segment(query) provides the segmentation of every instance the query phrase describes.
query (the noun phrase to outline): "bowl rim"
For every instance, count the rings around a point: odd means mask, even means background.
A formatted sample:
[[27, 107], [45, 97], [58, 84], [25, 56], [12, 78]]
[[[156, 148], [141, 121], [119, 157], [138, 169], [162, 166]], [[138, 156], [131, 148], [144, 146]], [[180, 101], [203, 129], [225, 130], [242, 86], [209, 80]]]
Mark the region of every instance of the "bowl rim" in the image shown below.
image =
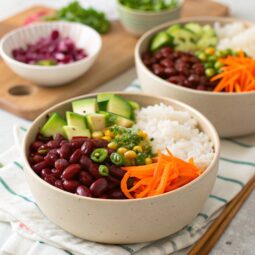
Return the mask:
[[[88, 62], [96, 56], [98, 55], [102, 48], [102, 39], [99, 33], [94, 29], [84, 24], [74, 22], [60, 21], [56, 21], [52, 22], [45, 22], [30, 24], [31, 25], [16, 28], [7, 33], [1, 38], [0, 43], [0, 56], [2, 56], [4, 60], [8, 61], [12, 64], [14, 64], [26, 69], [30, 68], [34, 70], [50, 70], [63, 69], [65, 68], [77, 66], [84, 63]], [[62, 24], [66, 25], [70, 27], [75, 26], [79, 26], [84, 29], [90, 30], [93, 34], [94, 32], [95, 39], [98, 43], [98, 49], [92, 54], [88, 55], [84, 58], [74, 62], [61, 65], [49, 66], [44, 66], [28, 64], [18, 61], [6, 53], [3, 48], [4, 43], [9, 39], [9, 37], [14, 35], [18, 32], [21, 31], [25, 31], [30, 28], [30, 29], [34, 29], [36, 27], [42, 27], [47, 25], [52, 26], [52, 30], [53, 30], [55, 25], [59, 25], [57, 24]]]
[[203, 16], [199, 17], [190, 17], [178, 19], [168, 22], [162, 24], [151, 29], [142, 35], [139, 39], [135, 47], [136, 70], [138, 65], [143, 68], [144, 72], [157, 82], [163, 84], [168, 87], [172, 87], [177, 90], [193, 94], [196, 94], [212, 96], [219, 96], [223, 97], [232, 96], [240, 96], [255, 95], [255, 91], [233, 93], [215, 92], [198, 90], [184, 87], [173, 83], [168, 82], [152, 73], [144, 64], [141, 58], [140, 52], [142, 44], [150, 37], [151, 37], [160, 31], [168, 26], [176, 24], [182, 24], [188, 22], [230, 22], [228, 23], [237, 22], [241, 22], [249, 26], [255, 26], [255, 23], [237, 18], [231, 17], [212, 17]]
[[84, 98], [95, 97], [98, 93], [92, 93], [83, 95], [66, 100], [55, 105], [51, 107], [39, 115], [33, 122], [29, 128], [26, 134], [22, 144], [22, 155], [23, 161], [25, 165], [25, 171], [27, 170], [36, 180], [42, 183], [42, 184], [56, 192], [60, 192], [60, 194], [65, 195], [73, 199], [95, 201], [95, 202], [118, 203], [135, 203], [141, 201], [145, 201], [163, 198], [172, 194], [179, 192], [188, 188], [195, 183], [199, 181], [207, 175], [215, 166], [216, 168], [218, 163], [220, 152], [220, 141], [219, 136], [215, 128], [209, 120], [201, 113], [197, 110], [190, 106], [177, 100], [170, 98], [152, 95], [147, 93], [127, 92], [111, 91], [107, 93], [117, 94], [123, 96], [128, 96], [132, 95], [141, 96], [152, 98], [156, 98], [160, 100], [165, 100], [169, 101], [169, 105], [173, 104], [181, 108], [186, 111], [190, 112], [198, 118], [200, 119], [200, 123], [204, 123], [208, 127], [211, 134], [207, 134], [211, 140], [213, 144], [214, 150], [214, 155], [212, 160], [208, 166], [201, 175], [187, 184], [173, 191], [150, 197], [133, 199], [107, 199], [87, 197], [80, 196], [60, 189], [48, 183], [41, 178], [34, 172], [29, 163], [27, 158], [26, 151], [26, 147], [30, 145], [27, 143], [30, 133], [36, 123], [46, 116], [50, 112], [54, 111], [54, 109], [70, 103], [74, 100], [78, 100]]
[[175, 12], [183, 7], [184, 1], [185, 0], [178, 0], [177, 6], [174, 8], [170, 9], [166, 9], [158, 11], [147, 11], [135, 9], [129, 8], [121, 3], [120, 4], [120, 0], [117, 0], [117, 3], [118, 7], [127, 12], [130, 14], [134, 14], [144, 16], [155, 16], [167, 14], [172, 14], [170, 13]]

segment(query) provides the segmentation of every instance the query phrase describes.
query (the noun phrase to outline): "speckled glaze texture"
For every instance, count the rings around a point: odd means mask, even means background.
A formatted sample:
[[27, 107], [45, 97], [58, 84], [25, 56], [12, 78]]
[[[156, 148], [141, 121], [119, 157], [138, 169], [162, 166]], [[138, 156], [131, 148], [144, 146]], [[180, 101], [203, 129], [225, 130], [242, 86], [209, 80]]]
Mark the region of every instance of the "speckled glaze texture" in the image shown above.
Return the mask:
[[[154, 75], [142, 62], [141, 57], [141, 53], [147, 50], [150, 40], [156, 33], [173, 24], [179, 23], [196, 22], [203, 24], [211, 24], [217, 21], [225, 24], [238, 20], [230, 18], [189, 18], [173, 21], [157, 27], [149, 31], [144, 35], [142, 37], [137, 44], [135, 54], [136, 67], [140, 83], [144, 92], [149, 93], [154, 95], [165, 96], [181, 101], [190, 105], [198, 110], [202, 113], [213, 123], [221, 137], [230, 137], [247, 135], [255, 132], [255, 92], [241, 93], [217, 93], [201, 91], [185, 88], [181, 86], [170, 83]], [[251, 26], [248, 22], [246, 26]]]
[[[179, 230], [192, 221], [201, 209], [211, 190], [215, 181], [218, 168], [219, 154], [219, 138], [214, 128], [206, 118], [194, 109], [184, 104], [174, 100], [142, 94], [112, 92], [118, 94], [128, 99], [136, 101], [142, 105], [145, 106], [162, 102], [166, 104], [171, 105], [177, 109], [186, 110], [190, 112], [198, 120], [199, 126], [211, 139], [214, 145], [215, 153], [213, 160], [205, 172], [195, 180], [179, 189], [165, 194], [149, 198], [132, 200], [109, 200], [81, 197], [58, 189], [50, 185], [37, 176], [30, 167], [27, 160], [27, 156], [30, 143], [34, 140], [36, 134], [45, 121], [47, 113], [56, 111], [62, 114], [66, 111], [71, 109], [71, 102], [73, 99], [66, 101], [53, 107], [39, 116], [33, 123], [26, 136], [23, 147], [23, 153], [26, 178], [32, 193], [38, 205], [44, 214], [53, 222], [72, 234], [85, 239], [105, 243], [115, 243], [113, 244], [146, 242], [162, 238]], [[78, 97], [81, 98], [95, 96], [95, 94]]]
[[[87, 26], [78, 23], [64, 22], [49, 22], [43, 23], [33, 24], [13, 30], [3, 37], [0, 43], [0, 53], [6, 64], [17, 74], [22, 77], [32, 81], [37, 84], [49, 87], [52, 86], [57, 86], [65, 84], [79, 77], [87, 71], [94, 63], [101, 49], [101, 44], [102, 44], [100, 35], [93, 29]], [[63, 37], [70, 37], [75, 43], [77, 47], [84, 49], [88, 56], [83, 59], [73, 63], [63, 65], [51, 66], [42, 66], [25, 64], [14, 59], [11, 53], [14, 48], [25, 47], [27, 43], [34, 43], [41, 37], [48, 37], [53, 30], [58, 30]]]
[[181, 11], [183, 3], [183, 1], [179, 1], [179, 5], [174, 9], [159, 11], [160, 12], [144, 11], [134, 10], [126, 7], [119, 3], [119, 0], [117, 0], [118, 6], [118, 11], [120, 19], [123, 25], [126, 29], [128, 31], [133, 34], [137, 36], [141, 35], [150, 29], [156, 26], [166, 22], [180, 18]]

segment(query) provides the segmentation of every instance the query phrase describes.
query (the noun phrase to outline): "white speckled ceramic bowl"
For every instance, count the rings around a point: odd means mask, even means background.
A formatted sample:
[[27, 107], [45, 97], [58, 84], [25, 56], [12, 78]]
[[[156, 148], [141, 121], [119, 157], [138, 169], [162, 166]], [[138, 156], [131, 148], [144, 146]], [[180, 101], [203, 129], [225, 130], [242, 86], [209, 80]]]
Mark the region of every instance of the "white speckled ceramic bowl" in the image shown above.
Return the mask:
[[151, 11], [143, 11], [131, 9], [121, 4], [119, 0], [115, 0], [117, 1], [118, 9], [118, 11], [120, 18], [121, 21], [126, 30], [133, 34], [137, 36], [141, 35], [150, 29], [156, 26], [171, 20], [174, 20], [180, 17], [181, 11], [183, 4], [183, 0], [179, 0], [178, 6], [176, 8], [167, 10], [157, 11], [159, 12]]
[[[142, 94], [124, 93], [114, 93], [122, 96], [128, 99], [136, 101], [143, 106], [159, 103], [161, 102], [179, 109], [189, 111], [198, 121], [200, 129], [204, 131], [210, 137], [215, 149], [215, 154], [211, 163], [204, 173], [196, 179], [188, 184], [172, 192], [149, 198], [129, 200], [113, 200], [89, 198], [79, 196], [63, 191], [52, 186], [36, 175], [29, 165], [27, 158], [29, 146], [34, 139], [39, 129], [45, 121], [48, 113], [57, 111], [62, 114], [71, 109], [71, 102], [75, 99], [70, 99], [51, 108], [39, 116], [33, 123], [28, 131], [24, 141], [23, 152], [26, 178], [30, 187], [32, 193], [38, 205], [44, 214], [53, 222], [72, 234], [85, 239], [105, 243], [112, 243], [117, 244], [146, 242], [162, 238], [179, 230], [192, 221], [201, 209], [211, 190], [215, 181], [218, 168], [219, 154], [219, 138], [214, 128], [208, 120], [196, 110], [184, 104], [177, 101], [165, 98]], [[83, 98], [95, 96], [95, 94], [78, 97]]]
[[[34, 24], [16, 29], [8, 33], [1, 39], [0, 46], [0, 54], [6, 63], [15, 73], [24, 78], [32, 81], [39, 85], [46, 86], [57, 86], [65, 84], [83, 75], [94, 63], [101, 49], [102, 42], [101, 41], [101, 36], [94, 29], [82, 24], [70, 22], [64, 22], [51, 22]], [[21, 47], [25, 47], [27, 43], [34, 43], [41, 37], [48, 37], [52, 31], [57, 29], [63, 37], [69, 36], [75, 43], [77, 47], [84, 49], [88, 56], [85, 58], [69, 64], [52, 66], [43, 66], [26, 64], [15, 60], [12, 56], [12, 50]]]
[[[143, 63], [141, 59], [141, 54], [148, 49], [148, 46], [152, 37], [158, 32], [174, 24], [180, 23], [195, 22], [203, 24], [211, 24], [217, 21], [226, 24], [234, 21], [238, 21], [237, 19], [229, 18], [202, 17], [200, 18], [189, 18], [178, 20], [161, 25], [149, 31], [140, 38], [135, 50], [135, 55], [136, 67], [140, 83], [144, 92], [155, 95], [164, 96], [179, 100], [190, 105], [198, 110], [202, 113], [213, 123], [221, 137], [229, 137], [240, 136], [250, 134], [255, 132], [255, 92], [241, 93], [216, 93], [196, 90], [182, 87], [166, 81], [153, 74]], [[246, 22], [248, 27], [252, 24]]]

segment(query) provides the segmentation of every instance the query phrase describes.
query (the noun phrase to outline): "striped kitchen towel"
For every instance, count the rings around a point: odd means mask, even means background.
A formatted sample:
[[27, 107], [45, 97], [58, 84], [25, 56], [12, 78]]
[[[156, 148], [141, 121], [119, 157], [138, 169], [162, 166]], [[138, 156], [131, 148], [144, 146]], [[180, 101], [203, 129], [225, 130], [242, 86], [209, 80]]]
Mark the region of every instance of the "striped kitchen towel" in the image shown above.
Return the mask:
[[[197, 217], [190, 224], [180, 231], [175, 234], [154, 242], [148, 243], [129, 245], [107, 245], [86, 241], [73, 236], [49, 221], [41, 212], [34, 200], [26, 183], [19, 151], [18, 144], [4, 154], [0, 156], [0, 216], [0, 254], [31, 255], [62, 255], [66, 254], [85, 255], [163, 255], [170, 254], [191, 245], [199, 239], [207, 229], [212, 222], [220, 213], [229, 201], [230, 201], [241, 191], [244, 186], [255, 174], [255, 135], [238, 139], [221, 139], [221, 155], [219, 171], [213, 190]], [[26, 132], [26, 128], [18, 128], [15, 133], [16, 141], [19, 142]], [[139, 90], [139, 86], [135, 83], [132, 87], [132, 90]]]

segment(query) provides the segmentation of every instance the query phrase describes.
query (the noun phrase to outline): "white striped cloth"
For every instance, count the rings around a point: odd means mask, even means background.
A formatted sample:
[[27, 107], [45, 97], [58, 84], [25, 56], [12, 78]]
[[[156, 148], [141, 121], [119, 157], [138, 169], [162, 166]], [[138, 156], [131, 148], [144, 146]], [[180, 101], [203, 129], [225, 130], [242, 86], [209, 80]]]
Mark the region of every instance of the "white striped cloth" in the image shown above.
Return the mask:
[[[66, 232], [47, 220], [36, 205], [25, 180], [22, 163], [20, 156], [18, 145], [14, 146], [4, 154], [0, 156], [0, 247], [0, 254], [31, 255], [50, 255], [48, 254], [60, 255], [70, 254], [79, 255], [166, 255], [182, 249], [195, 243], [203, 234], [211, 223], [220, 213], [226, 204], [230, 201], [241, 191], [244, 186], [255, 174], [255, 135], [238, 139], [221, 139], [221, 152], [220, 167], [215, 185], [211, 193], [201, 211], [193, 221], [183, 229], [175, 234], [154, 242], [148, 243], [129, 245], [105, 245], [91, 242], [77, 238]], [[25, 128], [20, 127], [15, 132], [16, 140], [20, 141], [26, 132]], [[135, 83], [127, 90], [140, 90], [139, 85]]]

